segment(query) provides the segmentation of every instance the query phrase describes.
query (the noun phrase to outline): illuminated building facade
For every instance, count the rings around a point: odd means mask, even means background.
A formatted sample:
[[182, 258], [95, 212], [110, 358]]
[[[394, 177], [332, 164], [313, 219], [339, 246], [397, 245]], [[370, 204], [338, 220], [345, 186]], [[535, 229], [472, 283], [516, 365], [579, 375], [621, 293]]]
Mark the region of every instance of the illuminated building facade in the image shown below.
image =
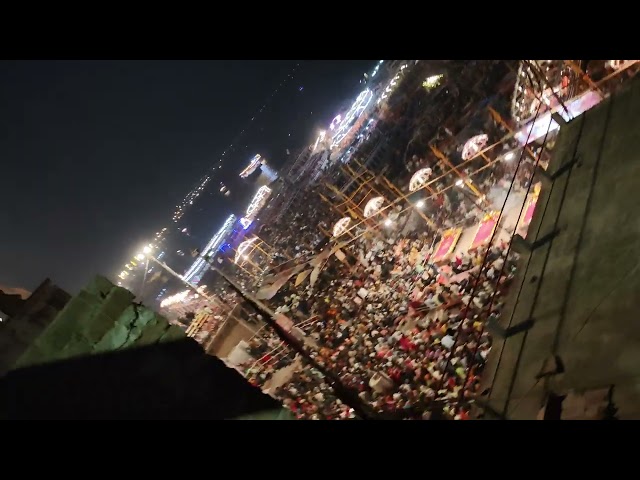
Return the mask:
[[269, 165], [265, 162], [263, 162], [260, 168], [261, 172], [262, 175], [271, 183], [277, 180], [278, 176], [277, 172]]
[[243, 218], [250, 221], [254, 221], [259, 212], [266, 204], [272, 192], [270, 188], [266, 186], [262, 186], [256, 193], [249, 205]]
[[236, 221], [236, 215], [230, 215], [223, 225], [209, 241], [193, 264], [187, 270], [183, 276], [184, 280], [196, 284], [200, 281], [204, 273], [209, 267], [209, 265], [205, 258], [209, 258], [214, 256], [220, 246], [223, 244], [226, 237], [232, 230]]
[[247, 178], [251, 175], [260, 167], [262, 163], [262, 159], [260, 154], [256, 154], [252, 159], [249, 164], [239, 175], [243, 179]]
[[274, 182], [278, 177], [277, 173], [266, 161], [260, 154], [256, 154], [251, 160], [247, 167], [240, 172], [239, 176], [243, 179], [245, 179], [259, 186], [267, 186]]
[[[347, 137], [363, 114], [365, 113], [372, 102], [373, 97], [373, 93], [370, 89], [366, 89], [361, 92], [349, 110], [334, 128], [334, 132], [332, 138], [331, 149], [340, 146]], [[335, 124], [331, 123], [330, 129]]]
[[288, 161], [281, 170], [281, 177], [289, 183], [295, 183], [295, 179], [301, 175], [300, 171], [304, 171], [306, 163], [308, 162], [312, 154], [312, 148], [309, 146], [305, 146], [296, 156], [292, 156], [292, 160]]

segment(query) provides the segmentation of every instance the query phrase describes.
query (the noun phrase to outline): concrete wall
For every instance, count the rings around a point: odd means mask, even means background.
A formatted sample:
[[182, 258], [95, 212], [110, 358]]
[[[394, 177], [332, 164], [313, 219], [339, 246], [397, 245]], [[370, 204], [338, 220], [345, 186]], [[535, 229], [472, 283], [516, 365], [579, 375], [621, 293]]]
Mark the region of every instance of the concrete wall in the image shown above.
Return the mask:
[[248, 341], [254, 334], [258, 327], [251, 326], [235, 316], [231, 316], [223, 324], [216, 334], [206, 345], [206, 352], [219, 358], [226, 358], [236, 345], [242, 340]]
[[[551, 173], [577, 154], [578, 164], [543, 188], [527, 238], [533, 240], [558, 227], [561, 233], [549, 243], [522, 257], [518, 274], [501, 320], [503, 326], [515, 325], [530, 317], [536, 321], [532, 329], [504, 340], [496, 339], [484, 377], [485, 387], [493, 387], [488, 399], [489, 405], [513, 419], [532, 419], [536, 417], [549, 391], [560, 393], [587, 391], [614, 385], [614, 401], [619, 408], [619, 418], [640, 419], [640, 323], [636, 321], [640, 288], [640, 220], [640, 84], [636, 79], [625, 90], [562, 127], [549, 169]], [[566, 373], [539, 380], [535, 378], [553, 354], [559, 354], [566, 368]]]
[[27, 346], [10, 368], [18, 368], [49, 363], [54, 361], [134, 347], [145, 346], [155, 343], [184, 338], [186, 334], [179, 328], [171, 325], [162, 317], [149, 308], [133, 303], [134, 295], [126, 289], [116, 286], [103, 277], [97, 276], [90, 284], [73, 297], [46, 327], [37, 331], [31, 328]]

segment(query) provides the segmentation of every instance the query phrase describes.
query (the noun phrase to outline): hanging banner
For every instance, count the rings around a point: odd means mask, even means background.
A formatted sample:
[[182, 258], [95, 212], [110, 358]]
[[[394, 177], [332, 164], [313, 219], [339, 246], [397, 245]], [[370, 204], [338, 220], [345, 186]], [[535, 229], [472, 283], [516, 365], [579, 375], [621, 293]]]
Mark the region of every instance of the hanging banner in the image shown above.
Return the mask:
[[342, 250], [338, 249], [335, 253], [336, 258], [340, 261], [348, 266], [350, 265], [346, 259], [346, 256]]
[[499, 212], [492, 212], [487, 214], [483, 217], [482, 221], [478, 227], [476, 234], [470, 248], [470, 250], [476, 249], [489, 242], [497, 226], [499, 216]]
[[524, 225], [529, 225], [532, 219], [534, 213], [537, 200], [537, 197], [532, 197], [534, 198], [531, 198], [527, 206], [527, 207], [523, 221]]
[[324, 266], [324, 262], [322, 265], [315, 266], [310, 275], [310, 286], [313, 288], [318, 278], [321, 271]]
[[299, 265], [295, 267], [279, 274], [271, 285], [263, 286], [256, 294], [256, 298], [260, 300], [268, 300], [275, 296], [278, 291], [285, 285], [292, 276], [297, 274], [304, 269], [305, 265]]
[[307, 277], [311, 274], [312, 270], [313, 269], [309, 269], [298, 274], [295, 281], [295, 287], [297, 287], [302, 284]]
[[534, 191], [530, 195], [528, 199], [527, 204], [525, 208], [524, 215], [521, 220], [517, 230], [523, 237], [526, 237], [527, 230], [535, 212], [536, 205], [538, 200], [540, 189], [540, 182], [534, 186]]
[[462, 233], [462, 229], [457, 228], [455, 229], [450, 229], [445, 231], [436, 249], [431, 261], [435, 263], [440, 262], [447, 259], [453, 252]]

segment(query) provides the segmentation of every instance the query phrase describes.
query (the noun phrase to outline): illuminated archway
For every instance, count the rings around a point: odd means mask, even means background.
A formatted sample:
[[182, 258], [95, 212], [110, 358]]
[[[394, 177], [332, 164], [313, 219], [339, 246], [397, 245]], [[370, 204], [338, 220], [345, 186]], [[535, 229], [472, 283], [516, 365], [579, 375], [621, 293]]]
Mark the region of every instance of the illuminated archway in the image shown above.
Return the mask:
[[361, 92], [349, 110], [335, 127], [335, 133], [332, 138], [331, 148], [337, 147], [349, 133], [356, 122], [367, 108], [373, 97], [373, 94], [370, 89], [366, 89]]
[[339, 114], [334, 118], [330, 124], [329, 129], [332, 131], [339, 125], [342, 120], [342, 116]]
[[333, 228], [333, 236], [335, 237], [339, 237], [345, 233], [351, 223], [351, 218], [349, 217], [344, 217], [339, 220], [336, 223]]
[[384, 203], [384, 197], [380, 196], [372, 199], [366, 204], [364, 210], [364, 214], [365, 218], [369, 218], [379, 212], [381, 208]]
[[247, 250], [257, 239], [257, 237], [253, 238], [245, 241], [239, 244], [236, 250], [236, 254], [235, 257], [234, 262], [238, 263], [237, 262], [244, 254]]
[[[538, 110], [542, 112], [558, 104], [557, 97], [564, 101], [569, 99], [572, 94], [572, 81], [577, 77], [574, 71], [562, 60], [529, 60], [520, 62], [511, 107], [511, 115], [518, 124], [522, 124], [531, 119]], [[541, 78], [541, 73], [545, 78]]]
[[409, 189], [412, 193], [416, 191], [426, 184], [432, 173], [432, 168], [424, 168], [417, 171], [412, 177], [410, 181]]
[[262, 186], [257, 192], [251, 201], [246, 211], [245, 218], [248, 220], [254, 220], [258, 212], [263, 208], [272, 192], [270, 188], [266, 186]]
[[484, 134], [480, 134], [473, 137], [468, 140], [465, 144], [462, 151], [462, 159], [466, 161], [478, 154], [488, 143], [488, 135]]

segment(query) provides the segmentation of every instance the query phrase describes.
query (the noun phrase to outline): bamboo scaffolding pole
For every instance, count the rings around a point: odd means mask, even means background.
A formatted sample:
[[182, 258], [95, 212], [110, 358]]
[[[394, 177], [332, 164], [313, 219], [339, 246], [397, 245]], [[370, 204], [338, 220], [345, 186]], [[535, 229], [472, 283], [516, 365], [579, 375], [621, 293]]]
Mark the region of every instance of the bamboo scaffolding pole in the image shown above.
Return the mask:
[[[345, 217], [346, 216], [350, 216], [346, 213], [342, 213], [334, 204], [321, 193], [318, 193], [321, 199], [328, 204], [331, 209], [336, 210], [340, 217], [341, 218]], [[319, 226], [323, 232], [331, 238], [333, 238], [333, 235], [325, 231]], [[348, 230], [344, 233], [347, 233], [351, 238], [355, 238], [354, 237], [353, 233]]]
[[[367, 167], [356, 160], [356, 164], [366, 172], [370, 173], [375, 178], [381, 178], [385, 183], [388, 190], [397, 198], [405, 195], [388, 179], [383, 175], [377, 176], [372, 173]], [[433, 222], [422, 212], [418, 209], [415, 210], [421, 218], [432, 228], [436, 229], [437, 228]], [[381, 195], [378, 191], [377, 194]]]
[[596, 85], [600, 86], [607, 81], [608, 81], [618, 75], [625, 71], [631, 67], [636, 65], [640, 60], [631, 60], [629, 62], [613, 72], [596, 82]]
[[577, 76], [585, 82], [590, 89], [596, 93], [602, 98], [605, 98], [603, 93], [595, 82], [591, 79], [589, 75], [581, 69], [579, 65], [577, 65], [574, 61], [570, 60], [564, 60], [564, 63], [572, 69]]
[[[489, 112], [496, 122], [502, 125], [509, 133], [514, 133], [515, 135], [515, 130], [511, 128], [511, 127], [508, 123], [496, 110], [491, 107], [487, 107]], [[535, 158], [535, 154], [527, 144], [525, 147], [524, 147], [528, 154]]]
[[[458, 168], [454, 166], [450, 160], [439, 150], [434, 145], [429, 145], [432, 152], [446, 165], [459, 176], [462, 181], [479, 197], [482, 197], [482, 194], [468, 178], [468, 177], [463, 175]], [[475, 156], [473, 158], [484, 153], [481, 151]], [[490, 162], [486, 164], [490, 166]], [[469, 159], [468, 161], [473, 160]]]
[[[377, 196], [385, 197], [381, 193], [374, 188], [368, 185], [374, 179], [371, 178], [361, 185], [362, 189], [366, 186], [369, 190], [363, 197], [361, 201], [356, 205], [352, 198], [347, 197], [334, 186], [327, 184], [337, 195], [348, 198], [350, 202], [355, 204], [356, 208], [360, 208], [360, 204], [365, 201], [369, 194], [372, 190]], [[372, 221], [364, 216], [364, 210], [361, 216], [367, 227], [372, 229], [377, 232], [375, 225]], [[349, 172], [345, 173], [350, 176]], [[359, 180], [353, 179], [357, 182]], [[354, 194], [355, 197], [355, 191]]]
[[348, 208], [352, 209], [353, 213], [361, 220], [365, 220], [364, 215], [359, 212], [359, 210], [362, 210], [359, 205], [360, 204], [355, 203], [352, 199], [344, 194], [338, 189], [335, 186], [325, 182], [325, 186], [328, 188], [342, 199], [344, 199], [346, 203]]

